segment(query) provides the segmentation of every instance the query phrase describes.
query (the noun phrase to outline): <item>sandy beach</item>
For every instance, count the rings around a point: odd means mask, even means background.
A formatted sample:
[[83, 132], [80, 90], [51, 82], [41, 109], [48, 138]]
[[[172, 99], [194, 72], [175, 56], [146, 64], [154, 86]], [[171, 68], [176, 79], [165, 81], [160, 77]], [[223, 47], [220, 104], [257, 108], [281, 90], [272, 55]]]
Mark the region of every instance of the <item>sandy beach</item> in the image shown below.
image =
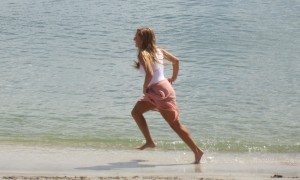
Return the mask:
[[201, 160], [201, 164], [197, 165], [191, 164], [193, 157], [192, 153], [188, 151], [170, 151], [148, 150], [144, 151], [128, 150], [109, 150], [86, 148], [88, 149], [68, 148], [58, 148], [6, 145], [0, 145], [0, 175], [1, 179], [268, 179], [280, 177], [288, 179], [296, 179], [300, 177], [300, 154], [263, 154], [247, 153], [241, 154], [211, 153], [207, 152]]

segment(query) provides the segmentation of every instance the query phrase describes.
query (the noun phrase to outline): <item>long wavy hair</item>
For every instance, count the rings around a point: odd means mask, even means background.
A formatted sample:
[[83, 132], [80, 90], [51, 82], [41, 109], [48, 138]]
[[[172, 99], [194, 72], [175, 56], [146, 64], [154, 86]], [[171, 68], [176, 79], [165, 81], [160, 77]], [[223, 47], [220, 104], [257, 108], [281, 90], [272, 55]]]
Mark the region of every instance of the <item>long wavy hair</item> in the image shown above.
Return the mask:
[[[145, 28], [141, 28], [137, 29], [136, 34], [137, 35], [141, 38], [142, 42], [142, 44], [140, 48], [138, 48], [138, 58], [143, 58], [145, 61], [145, 66], [147, 66], [143, 68], [148, 68], [152, 69], [152, 65], [155, 63], [159, 63], [159, 62], [156, 57], [157, 49], [156, 44], [156, 40], [154, 32], [151, 28], [147, 27], [143, 27]], [[140, 63], [137, 61], [135, 61], [135, 63], [134, 67], [138, 68], [140, 67]]]

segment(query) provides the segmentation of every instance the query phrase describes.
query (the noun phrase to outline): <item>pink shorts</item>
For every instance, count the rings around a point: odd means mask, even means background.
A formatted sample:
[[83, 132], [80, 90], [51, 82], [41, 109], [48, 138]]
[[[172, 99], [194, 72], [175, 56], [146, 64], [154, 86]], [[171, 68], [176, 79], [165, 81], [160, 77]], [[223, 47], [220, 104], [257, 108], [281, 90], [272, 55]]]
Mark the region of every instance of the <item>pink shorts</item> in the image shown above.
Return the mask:
[[150, 86], [147, 90], [146, 94], [139, 99], [139, 101], [146, 101], [151, 103], [155, 106], [152, 110], [156, 111], [160, 111], [164, 110], [165, 111], [169, 111], [173, 114], [174, 120], [174, 121], [178, 120], [179, 116], [179, 110], [176, 104], [176, 95], [174, 90], [172, 86], [168, 80], [164, 79]]

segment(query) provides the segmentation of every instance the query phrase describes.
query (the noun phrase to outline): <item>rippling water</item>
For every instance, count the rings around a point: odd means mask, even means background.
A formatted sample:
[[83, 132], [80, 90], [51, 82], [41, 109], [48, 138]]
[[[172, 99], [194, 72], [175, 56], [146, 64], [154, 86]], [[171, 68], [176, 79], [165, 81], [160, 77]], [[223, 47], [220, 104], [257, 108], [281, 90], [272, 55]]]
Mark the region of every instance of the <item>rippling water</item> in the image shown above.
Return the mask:
[[[67, 145], [115, 148], [128, 148], [141, 143], [142, 136], [130, 115], [131, 109], [142, 92], [143, 77], [130, 66], [137, 57], [133, 41], [136, 28], [149, 25], [155, 30], [158, 44], [180, 58], [180, 74], [174, 86], [177, 93], [178, 104], [181, 110], [181, 120], [190, 131], [200, 146], [209, 151], [233, 151], [300, 152], [300, 122], [300, 60], [300, 1], [263, 1], [184, 1], [121, 1], [113, 0], [108, 2], [75, 0], [74, 1], [60, 0], [22, 1], [16, 0], [0, 2], [0, 123], [0, 143], [5, 144], [9, 143], [43, 145]], [[157, 113], [146, 113], [150, 128], [161, 149], [186, 148]], [[166, 75], [170, 75], [171, 66], [167, 66]]]

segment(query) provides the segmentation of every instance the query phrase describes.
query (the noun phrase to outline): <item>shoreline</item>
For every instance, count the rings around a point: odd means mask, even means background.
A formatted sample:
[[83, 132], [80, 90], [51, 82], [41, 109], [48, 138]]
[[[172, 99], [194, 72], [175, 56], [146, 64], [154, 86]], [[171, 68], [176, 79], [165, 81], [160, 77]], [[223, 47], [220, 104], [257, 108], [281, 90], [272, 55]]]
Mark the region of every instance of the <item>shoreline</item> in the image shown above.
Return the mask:
[[191, 164], [193, 161], [193, 154], [189, 151], [168, 151], [146, 150], [142, 151], [134, 150], [108, 150], [85, 148], [61, 148], [33, 147], [13, 145], [0, 145], [0, 179], [98, 179], [194, 179], [269, 179], [273, 176], [277, 175], [286, 178], [300, 179], [300, 153], [287, 154], [243, 153], [214, 153], [206, 152], [202, 158], [200, 165]]

